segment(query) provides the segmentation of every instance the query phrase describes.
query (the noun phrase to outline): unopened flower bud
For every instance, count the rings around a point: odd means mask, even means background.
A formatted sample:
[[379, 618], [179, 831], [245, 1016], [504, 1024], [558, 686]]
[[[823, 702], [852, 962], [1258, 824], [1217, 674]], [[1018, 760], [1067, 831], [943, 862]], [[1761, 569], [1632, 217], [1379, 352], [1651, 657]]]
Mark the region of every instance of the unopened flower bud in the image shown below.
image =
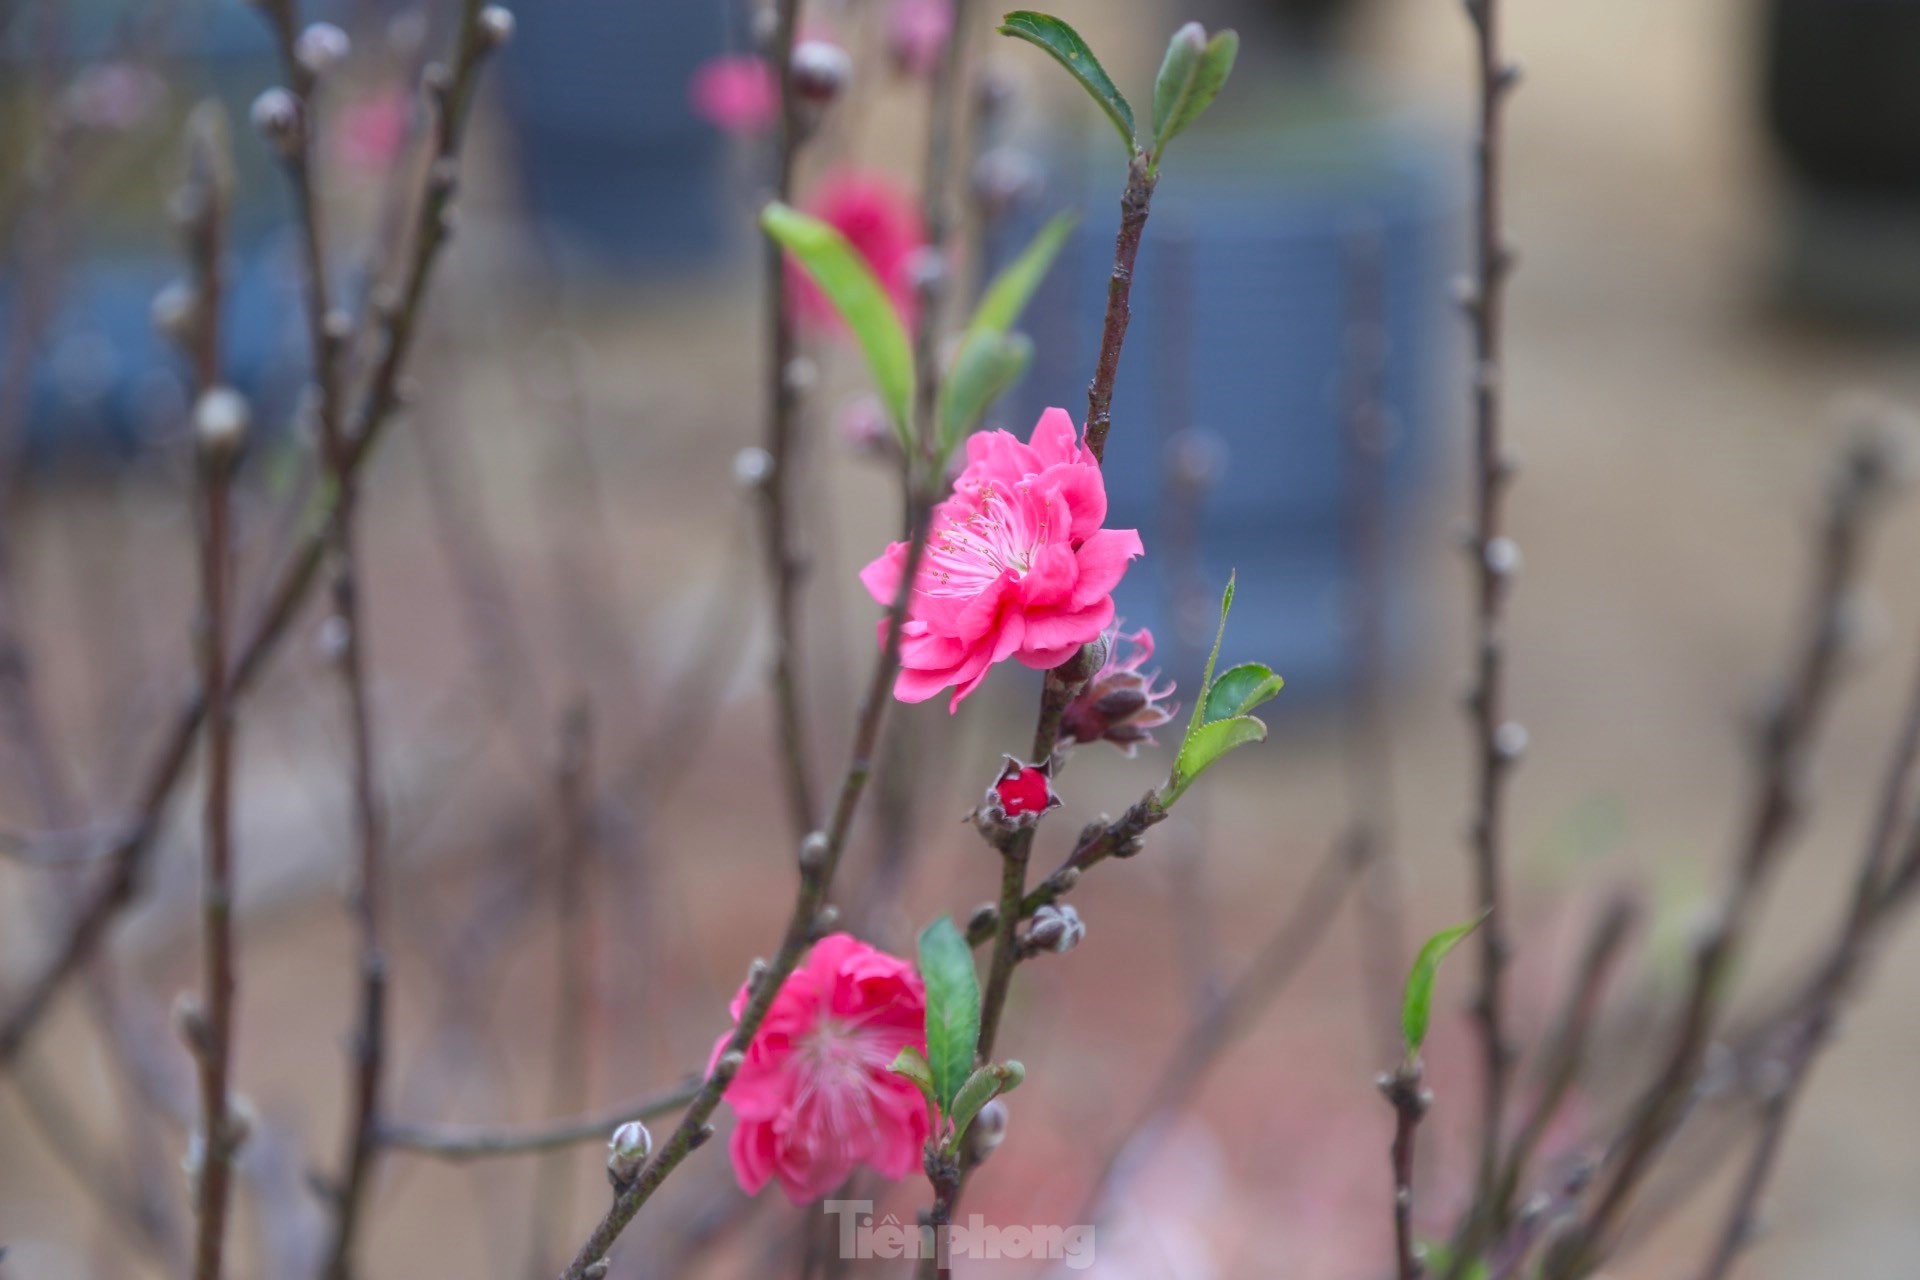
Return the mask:
[[968, 1138], [977, 1159], [991, 1154], [1004, 1140], [1008, 1126], [1009, 1114], [1006, 1106], [999, 1098], [991, 1100], [978, 1112], [968, 1132]]
[[1519, 759], [1524, 753], [1528, 745], [1529, 735], [1524, 726], [1516, 721], [1507, 721], [1499, 725], [1494, 734], [1493, 744], [1496, 751], [1503, 760], [1512, 761]]
[[803, 101], [821, 105], [831, 102], [841, 94], [850, 80], [853, 70], [852, 59], [845, 49], [829, 41], [809, 39], [797, 43], [792, 51], [791, 71], [795, 91]]
[[614, 1130], [610, 1138], [607, 1165], [608, 1177], [619, 1187], [633, 1180], [652, 1151], [653, 1139], [647, 1127], [637, 1119], [622, 1124]]
[[172, 1018], [175, 1032], [195, 1056], [204, 1054], [209, 1044], [209, 1032], [204, 1007], [197, 995], [188, 991], [182, 991], [176, 995], [172, 1007]]
[[250, 110], [250, 120], [256, 131], [284, 158], [296, 154], [302, 143], [302, 124], [299, 102], [287, 89], [272, 86], [256, 97]]
[[244, 447], [250, 421], [250, 409], [244, 396], [230, 387], [215, 386], [202, 393], [194, 406], [192, 420], [196, 441], [203, 457], [210, 463], [223, 464], [231, 462]]
[[328, 22], [315, 22], [303, 30], [295, 41], [294, 57], [308, 73], [316, 77], [322, 76], [346, 60], [351, 51], [351, 40], [340, 27]]
[[773, 473], [774, 464], [770, 454], [764, 449], [753, 445], [740, 450], [735, 456], [732, 465], [732, 472], [735, 482], [743, 489], [757, 488], [768, 481]]
[[191, 341], [198, 318], [198, 294], [192, 286], [182, 281], [175, 281], [165, 286], [155, 295], [150, 308], [150, 318], [154, 330], [163, 337], [177, 345], [184, 345]]
[[991, 929], [998, 923], [998, 909], [995, 903], [987, 902], [976, 907], [969, 917], [967, 929], [968, 934]]
[[489, 48], [497, 49], [508, 43], [515, 33], [516, 21], [512, 11], [502, 5], [490, 4], [483, 8], [478, 19], [478, 31]]
[[1170, 721], [1178, 707], [1168, 701], [1175, 685], [1156, 686], [1157, 671], [1142, 673], [1140, 669], [1154, 652], [1153, 637], [1145, 628], [1130, 634], [1120, 632], [1118, 622], [1099, 639], [1105, 653], [1098, 655], [1098, 668], [1068, 705], [1061, 722], [1062, 744], [1088, 744], [1105, 740], [1131, 757], [1141, 743], [1153, 744], [1152, 731]]
[[1047, 950], [1057, 954], [1065, 954], [1078, 945], [1085, 935], [1085, 926], [1074, 907], [1068, 905], [1047, 904], [1037, 908], [1028, 931], [1028, 941], [1036, 950]]
[[816, 831], [809, 834], [800, 844], [799, 859], [802, 869], [809, 873], [816, 873], [824, 868], [830, 848], [828, 837], [822, 832]]
[[1027, 764], [1007, 755], [995, 782], [988, 790], [980, 813], [990, 825], [1006, 824], [1015, 827], [1032, 825], [1048, 810], [1062, 803], [1054, 793], [1050, 781], [1051, 761], [1037, 765]]
[[1509, 576], [1518, 571], [1523, 560], [1518, 544], [1510, 537], [1500, 536], [1487, 541], [1483, 554], [1487, 568], [1497, 576]]

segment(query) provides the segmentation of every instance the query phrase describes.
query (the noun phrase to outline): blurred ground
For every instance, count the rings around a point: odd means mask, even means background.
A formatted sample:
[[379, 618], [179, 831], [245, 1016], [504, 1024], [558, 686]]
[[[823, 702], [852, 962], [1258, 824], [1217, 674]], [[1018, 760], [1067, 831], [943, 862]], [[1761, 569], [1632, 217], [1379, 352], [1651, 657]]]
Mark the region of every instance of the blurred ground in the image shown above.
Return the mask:
[[[749, 295], [664, 288], [640, 307], [596, 297], [545, 310], [488, 306], [497, 282], [454, 261], [418, 417], [373, 472], [367, 598], [399, 852], [399, 1113], [426, 1118], [535, 1118], [545, 1111], [551, 983], [549, 728], [567, 697], [591, 696], [612, 834], [598, 900], [605, 1010], [591, 1062], [597, 1100], [644, 1093], [703, 1057], [733, 986], [787, 912], [786, 836], [771, 786], [756, 640], [710, 599], [757, 587], [728, 460], [759, 431]], [[1515, 984], [1533, 1032], [1601, 889], [1643, 883], [1654, 914], [1634, 977], [1656, 981], [1729, 847], [1742, 781], [1739, 717], [1781, 662], [1836, 432], [1834, 393], [1859, 386], [1920, 399], [1912, 342], [1822, 332], [1776, 314], [1765, 291], [1770, 175], [1751, 128], [1750, 4], [1616, 0], [1609, 4], [1510, 5], [1510, 44], [1528, 73], [1512, 109], [1510, 225], [1522, 253], [1511, 309], [1510, 432], [1524, 465], [1510, 511], [1526, 559], [1512, 613], [1511, 706], [1532, 736], [1513, 794], [1514, 882], [1528, 922]], [[969, 1207], [1001, 1220], [1064, 1221], [1179, 1028], [1198, 949], [1231, 973], [1292, 900], [1346, 819], [1337, 718], [1291, 711], [1282, 695], [1269, 748], [1237, 756], [1202, 819], [1185, 813], [1140, 861], [1103, 867], [1075, 894], [1090, 935], [1073, 957], [1026, 968], [1004, 1044], [1030, 1067], [1007, 1144]], [[1348, 920], [1250, 1038], [1219, 1065], [1184, 1132], [1142, 1179], [1143, 1199], [1101, 1244], [1103, 1275], [1373, 1277], [1386, 1265], [1388, 1124]], [[281, 1140], [259, 1160], [274, 1196], [298, 1204], [301, 1161], [331, 1161], [349, 956], [335, 897], [345, 825], [333, 688], [320, 678], [310, 629], [283, 656], [246, 737], [247, 965], [239, 1078]], [[157, 486], [92, 484], [31, 494], [19, 566], [53, 706], [99, 812], [126, 792], [140, 745], [127, 723], [156, 724], [188, 633], [183, 530]], [[1920, 938], [1889, 951], [1799, 1113], [1752, 1277], [1909, 1280], [1920, 1174], [1908, 1080], [1920, 1038], [1908, 978]], [[1843, 693], [1817, 764], [1816, 811], [1755, 948], [1752, 991], [1824, 938], [1864, 825], [1920, 626], [1909, 574], [1920, 513], [1893, 519], [1871, 568], [1883, 644]], [[1430, 622], [1394, 700], [1395, 827], [1419, 933], [1464, 916], [1464, 575], [1448, 540], [1461, 482], [1448, 475], [1425, 579]], [[923, 753], [905, 913], [876, 924], [902, 946], [913, 921], [986, 898], [994, 868], [957, 817], [1025, 726], [1031, 691], [1007, 678], [951, 725], [934, 705], [908, 714]], [[529, 1164], [452, 1169], [395, 1159], [381, 1189], [370, 1276], [525, 1273]], [[810, 635], [819, 774], [836, 771], [857, 667], [828, 655], [863, 652], [870, 611], [848, 576], [890, 524], [881, 478], [822, 446], [811, 483], [833, 523], [818, 530]], [[9, 1095], [0, 1095], [0, 1229], [11, 1279], [148, 1273], [97, 1217]], [[1454, 4], [1381, 0], [1367, 22], [1380, 80], [1438, 122], [1464, 120], [1467, 32]], [[165, 1075], [185, 1067], [159, 1022], [174, 991], [192, 981], [190, 805], [154, 895], [124, 939], [125, 972]], [[1450, 1003], [1434, 1031], [1438, 1101], [1422, 1198], [1442, 1222], [1472, 1111], [1465, 1022]], [[1085, 814], [1126, 804], [1165, 764], [1080, 755], [1044, 863]], [[108, 1091], [73, 999], [28, 1064], [98, 1118]], [[1695, 1268], [1721, 1196], [1715, 1189], [1609, 1275], [1666, 1278]], [[42, 935], [43, 890], [12, 869], [0, 881], [0, 976], [24, 973]], [[678, 671], [717, 656], [710, 729], [651, 744], [641, 726], [673, 721]], [[711, 1268], [744, 1275], [793, 1228], [785, 1206], [765, 1205]], [[664, 1196], [658, 1222], [677, 1225], [717, 1198], [724, 1161], [707, 1153]], [[548, 1239], [576, 1240], [602, 1205], [596, 1151], [572, 1156], [577, 1196]], [[695, 1275], [642, 1228], [622, 1246], [620, 1275]], [[1615, 1106], [1641, 1069], [1625, 1054], [1594, 1085], [1591, 1108]], [[876, 854], [871, 820], [847, 874], [849, 904]], [[460, 251], [477, 260], [489, 242], [484, 220]], [[458, 480], [453, 501], [432, 502], [433, 478]]]

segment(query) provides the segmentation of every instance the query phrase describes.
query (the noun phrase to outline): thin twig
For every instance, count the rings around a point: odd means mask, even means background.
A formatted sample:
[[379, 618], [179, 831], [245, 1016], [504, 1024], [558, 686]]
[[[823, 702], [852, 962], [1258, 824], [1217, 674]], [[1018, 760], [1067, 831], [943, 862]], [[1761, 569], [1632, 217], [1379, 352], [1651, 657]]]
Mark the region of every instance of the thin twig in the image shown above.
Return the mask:
[[566, 1280], [586, 1280], [587, 1271], [602, 1259], [641, 1208], [688, 1155], [712, 1137], [711, 1118], [786, 979], [811, 945], [816, 925], [872, 769], [872, 758], [898, 665], [901, 638], [910, 598], [925, 553], [933, 496], [916, 485], [908, 501], [908, 549], [888, 621], [884, 643], [863, 696], [848, 763], [827, 828], [802, 841], [796, 899], [779, 948], [770, 964], [755, 967], [749, 1001], [680, 1123], [629, 1184], [622, 1187], [563, 1275]]
[[1423, 1086], [1421, 1064], [1416, 1058], [1378, 1079], [1378, 1087], [1394, 1109], [1396, 1121], [1391, 1150], [1391, 1165], [1393, 1177], [1393, 1218], [1398, 1280], [1419, 1280], [1425, 1273], [1424, 1264], [1416, 1252], [1412, 1232], [1414, 1150], [1417, 1130], [1432, 1101], [1432, 1094]]
[[[796, 839], [817, 828], [817, 812], [802, 698], [799, 664], [800, 588], [803, 568], [798, 551], [791, 511], [792, 485], [798, 465], [797, 435], [800, 418], [801, 379], [797, 376], [798, 346], [788, 297], [786, 253], [770, 236], [765, 244], [765, 299], [768, 352], [765, 450], [769, 467], [757, 490], [761, 499], [764, 554], [772, 595], [773, 649], [771, 672], [783, 781]], [[776, 0], [774, 33], [768, 55], [779, 74], [780, 96], [779, 126], [775, 139], [774, 199], [792, 203], [797, 157], [808, 132], [792, 57], [799, 23], [801, 0]]]
[[198, 1007], [186, 1010], [186, 1034], [199, 1068], [201, 1115], [195, 1185], [196, 1232], [193, 1271], [198, 1280], [218, 1280], [222, 1274], [233, 1155], [239, 1140], [230, 1097], [237, 970], [232, 922], [235, 895], [232, 826], [234, 727], [228, 687], [232, 573], [231, 484], [245, 439], [244, 407], [235, 393], [220, 386], [221, 308], [231, 174], [223, 119], [214, 107], [197, 110], [190, 128], [188, 172], [178, 203], [194, 277], [195, 303], [191, 353], [198, 396], [192, 417], [198, 464], [201, 681], [208, 694], [201, 886], [203, 986]]
[[[1847, 989], [1870, 949], [1876, 907], [1885, 888], [1899, 828], [1908, 808], [1920, 754], [1920, 675], [1916, 679], [1882, 785], [1873, 824], [1850, 903], [1840, 923], [1830, 958], [1821, 969], [1809, 1008], [1792, 1035], [1784, 1055], [1785, 1079], [1763, 1099], [1761, 1127], [1719, 1234], [1701, 1274], [1702, 1280], [1724, 1280], [1754, 1232], [1755, 1217], [1785, 1138], [1787, 1124], [1819, 1054], [1830, 1037]], [[1920, 848], [1920, 828], [1916, 828], [1915, 848]]]
[[1473, 528], [1468, 547], [1474, 564], [1474, 676], [1467, 704], [1475, 742], [1471, 843], [1476, 882], [1476, 906], [1486, 914], [1479, 932], [1479, 973], [1474, 1008], [1480, 1031], [1483, 1081], [1478, 1200], [1494, 1190], [1514, 1054], [1506, 1027], [1503, 973], [1509, 950], [1509, 923], [1503, 906], [1505, 785], [1524, 741], [1522, 730], [1504, 719], [1505, 606], [1518, 552], [1503, 532], [1504, 496], [1513, 472], [1503, 438], [1503, 329], [1505, 289], [1513, 261], [1502, 222], [1502, 107], [1517, 78], [1501, 52], [1498, 0], [1465, 0], [1475, 34], [1479, 133], [1475, 141], [1475, 276], [1466, 306], [1473, 344]]
[[[459, 152], [482, 62], [495, 43], [479, 24], [482, 0], [461, 0], [461, 23], [451, 67], [431, 64], [425, 76], [437, 109], [433, 154], [408, 244], [394, 249], [401, 265], [398, 283], [377, 289], [372, 317], [378, 354], [354, 416], [346, 423], [345, 470], [356, 475], [368, 460], [401, 400], [400, 378], [420, 325], [432, 270], [450, 233]], [[63, 985], [102, 942], [114, 921], [139, 896], [154, 841], [203, 723], [206, 707], [198, 688], [184, 700], [150, 759], [130, 818], [110, 854], [111, 863], [69, 926], [55, 952], [0, 1021], [0, 1067], [15, 1055]], [[236, 647], [229, 677], [229, 695], [237, 698], [254, 682], [306, 603], [322, 565], [330, 522], [324, 510], [301, 538], [272, 581], [263, 610]]]
[[1339, 908], [1364, 866], [1345, 842], [1333, 846], [1286, 915], [1262, 945], [1254, 961], [1188, 1025], [1135, 1118], [1118, 1140], [1084, 1202], [1079, 1221], [1094, 1223], [1192, 1097], [1213, 1065], [1240, 1042], [1245, 1033], [1284, 991], [1338, 916]]
[[[593, 727], [588, 705], [581, 699], [567, 713], [562, 723], [555, 781], [562, 834], [558, 860], [555, 1011], [551, 1043], [555, 1046], [549, 1084], [548, 1110], [560, 1115], [582, 1108], [591, 1089], [590, 1069], [597, 1040], [594, 1023], [595, 981], [598, 942], [593, 909], [595, 848], [593, 757]], [[530, 1274], [542, 1274], [549, 1268], [553, 1233], [571, 1199], [574, 1162], [558, 1154], [549, 1157], [538, 1172], [530, 1247]]]
[[1685, 1004], [1660, 1070], [1638, 1100], [1608, 1158], [1609, 1170], [1579, 1228], [1556, 1243], [1543, 1274], [1549, 1280], [1585, 1276], [1601, 1261], [1639, 1183], [1686, 1114], [1703, 1058], [1727, 999], [1740, 947], [1802, 810], [1807, 762], [1839, 673], [1848, 640], [1847, 609], [1872, 516], [1883, 508], [1892, 468], [1885, 441], [1866, 433], [1848, 449], [1832, 485], [1794, 663], [1784, 691], [1769, 709], [1759, 733], [1755, 790], [1722, 901], [1697, 951]]
[[697, 1096], [704, 1082], [701, 1077], [692, 1077], [668, 1090], [582, 1116], [528, 1128], [506, 1128], [494, 1126], [420, 1125], [386, 1122], [378, 1129], [377, 1140], [383, 1148], [455, 1162], [494, 1157], [546, 1152], [588, 1141], [605, 1141], [614, 1129], [627, 1122], [653, 1120], [689, 1105]]

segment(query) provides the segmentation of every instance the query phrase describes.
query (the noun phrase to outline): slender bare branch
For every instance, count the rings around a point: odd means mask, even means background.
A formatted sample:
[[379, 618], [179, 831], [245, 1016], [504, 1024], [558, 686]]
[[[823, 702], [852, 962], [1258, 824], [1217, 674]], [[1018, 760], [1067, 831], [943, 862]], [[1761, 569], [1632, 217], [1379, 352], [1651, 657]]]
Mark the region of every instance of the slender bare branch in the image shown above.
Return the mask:
[[604, 1141], [614, 1129], [629, 1121], [652, 1121], [691, 1104], [705, 1081], [696, 1076], [657, 1094], [613, 1106], [575, 1118], [529, 1127], [411, 1125], [397, 1122], [384, 1122], [376, 1136], [382, 1148], [455, 1162], [494, 1157], [547, 1152], [588, 1141]]

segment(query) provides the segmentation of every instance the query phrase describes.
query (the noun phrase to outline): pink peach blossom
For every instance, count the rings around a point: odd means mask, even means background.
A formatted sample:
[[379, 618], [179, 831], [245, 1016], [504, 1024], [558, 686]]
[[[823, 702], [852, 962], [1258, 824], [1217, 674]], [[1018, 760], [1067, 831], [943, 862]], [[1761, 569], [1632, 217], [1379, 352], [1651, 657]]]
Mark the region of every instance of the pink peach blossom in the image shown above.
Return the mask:
[[694, 111], [709, 123], [731, 135], [759, 134], [772, 126], [778, 114], [780, 89], [776, 75], [766, 60], [750, 53], [716, 56], [697, 68], [688, 87]]
[[[807, 202], [806, 211], [837, 229], [867, 262], [911, 329], [918, 308], [912, 277], [913, 258], [927, 239], [916, 203], [896, 184], [882, 175], [844, 169], [827, 176]], [[840, 323], [829, 301], [789, 258], [788, 289], [794, 316], [802, 323], [819, 328], [836, 329]]]
[[[1063, 712], [1060, 741], [1085, 744], [1106, 740], [1118, 747], [1131, 758], [1140, 743], [1156, 744], [1151, 731], [1169, 722], [1177, 709], [1167, 701], [1176, 688], [1172, 682], [1156, 689], [1157, 671], [1142, 675], [1139, 670], [1155, 651], [1152, 633], [1144, 627], [1130, 634], [1121, 631], [1117, 622], [1105, 635], [1108, 656], [1103, 665]], [[1123, 655], [1123, 646], [1131, 646], [1132, 652]]]
[[953, 23], [952, 0], [893, 0], [887, 16], [889, 49], [898, 67], [907, 74], [918, 75], [931, 74], [950, 35]]
[[[838, 1188], [860, 1164], [896, 1180], [919, 1168], [930, 1127], [926, 1101], [914, 1084], [888, 1068], [903, 1047], [911, 1045], [925, 1052], [925, 994], [921, 977], [912, 966], [843, 932], [822, 938], [782, 986], [724, 1097], [739, 1118], [729, 1148], [739, 1186], [751, 1195], [775, 1179], [792, 1202], [806, 1204]], [[744, 984], [730, 1007], [736, 1021], [750, 998]], [[727, 1041], [724, 1036], [714, 1050], [716, 1059]]]
[[[967, 464], [955, 483], [954, 493], [935, 509], [928, 545], [902, 634], [901, 669], [893, 692], [903, 702], [920, 702], [952, 686], [951, 710], [976, 688], [992, 665], [1010, 658], [1042, 671], [1059, 665], [1104, 631], [1115, 617], [1111, 593], [1132, 558], [1144, 552], [1137, 530], [1104, 529], [1108, 501], [1099, 464], [1079, 442], [1075, 425], [1065, 410], [1047, 409], [1026, 444], [1006, 431], [982, 432], [969, 438]], [[904, 567], [907, 544], [895, 543], [861, 572], [861, 580], [876, 600], [891, 605]]]

